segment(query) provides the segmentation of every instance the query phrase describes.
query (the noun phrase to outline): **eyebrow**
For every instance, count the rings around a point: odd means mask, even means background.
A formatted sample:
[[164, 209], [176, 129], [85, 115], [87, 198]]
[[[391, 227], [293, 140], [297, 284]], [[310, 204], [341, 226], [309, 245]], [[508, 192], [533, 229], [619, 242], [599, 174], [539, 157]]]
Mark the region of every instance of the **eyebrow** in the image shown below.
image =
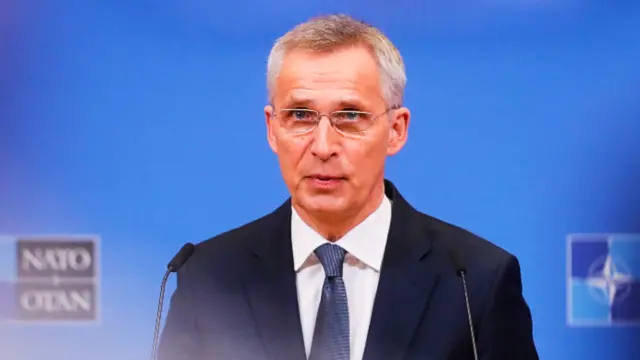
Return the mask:
[[287, 98], [286, 98], [284, 103], [287, 104], [287, 107], [309, 107], [313, 104], [313, 100], [307, 98], [291, 96]]
[[[353, 97], [339, 99], [336, 105], [336, 109], [341, 109], [354, 108], [358, 109], [367, 107], [365, 103], [361, 100], [357, 98]], [[296, 96], [291, 96], [286, 99], [285, 103], [287, 108], [296, 107], [307, 107], [312, 108], [315, 101], [309, 98]]]

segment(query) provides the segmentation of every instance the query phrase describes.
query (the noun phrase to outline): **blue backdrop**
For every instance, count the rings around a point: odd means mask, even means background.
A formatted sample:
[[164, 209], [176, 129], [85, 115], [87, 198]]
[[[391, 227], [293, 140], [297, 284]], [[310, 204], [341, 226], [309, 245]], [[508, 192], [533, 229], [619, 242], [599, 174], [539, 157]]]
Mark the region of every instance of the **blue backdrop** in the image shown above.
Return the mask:
[[640, 3], [616, 1], [424, 1], [291, 1], [287, 0], [219, 3], [211, 1], [85, 1], [59, 0], [54, 2], [10, 1], [0, 7], [0, 223], [0, 234], [96, 234], [100, 236], [101, 322], [95, 325], [28, 325], [0, 324], [0, 358], [8, 360], [50, 359], [55, 360], [145, 359], [149, 353], [159, 284], [166, 262], [185, 241], [197, 242], [270, 212], [287, 197], [277, 164], [267, 145], [262, 110], [266, 100], [265, 78], [266, 57], [274, 39], [295, 24], [317, 13], [344, 11], [380, 26], [400, 48], [409, 71], [406, 105], [414, 111], [408, 146], [389, 163], [388, 175], [412, 203], [422, 211], [475, 232], [516, 254], [521, 260], [525, 290], [535, 321], [535, 337], [542, 359], [640, 359], [638, 327], [567, 327], [566, 241], [568, 233], [640, 233], [640, 102]]

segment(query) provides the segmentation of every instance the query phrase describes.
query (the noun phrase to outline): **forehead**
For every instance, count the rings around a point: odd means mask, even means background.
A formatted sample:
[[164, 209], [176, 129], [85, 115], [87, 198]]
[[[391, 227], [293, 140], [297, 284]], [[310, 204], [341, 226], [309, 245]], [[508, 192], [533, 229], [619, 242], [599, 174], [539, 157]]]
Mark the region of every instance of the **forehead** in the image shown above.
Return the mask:
[[275, 85], [274, 98], [285, 103], [329, 103], [344, 102], [349, 103], [358, 102], [365, 105], [370, 105], [383, 99], [381, 86], [380, 71], [375, 59], [365, 47], [349, 47], [322, 53], [296, 50], [289, 53], [285, 56]]

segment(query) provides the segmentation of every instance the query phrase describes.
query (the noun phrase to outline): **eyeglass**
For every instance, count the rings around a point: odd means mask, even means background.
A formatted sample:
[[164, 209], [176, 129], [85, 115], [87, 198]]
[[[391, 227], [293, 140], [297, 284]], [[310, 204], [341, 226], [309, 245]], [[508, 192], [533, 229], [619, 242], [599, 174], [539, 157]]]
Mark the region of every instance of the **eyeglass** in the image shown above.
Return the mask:
[[312, 132], [318, 125], [323, 116], [328, 116], [332, 126], [339, 132], [348, 135], [362, 135], [366, 130], [370, 128], [377, 119], [391, 111], [400, 108], [400, 105], [393, 105], [382, 113], [377, 115], [368, 112], [347, 110], [334, 111], [328, 114], [322, 114], [317, 111], [310, 109], [281, 109], [276, 115], [282, 127], [287, 131], [296, 134], [306, 134]]

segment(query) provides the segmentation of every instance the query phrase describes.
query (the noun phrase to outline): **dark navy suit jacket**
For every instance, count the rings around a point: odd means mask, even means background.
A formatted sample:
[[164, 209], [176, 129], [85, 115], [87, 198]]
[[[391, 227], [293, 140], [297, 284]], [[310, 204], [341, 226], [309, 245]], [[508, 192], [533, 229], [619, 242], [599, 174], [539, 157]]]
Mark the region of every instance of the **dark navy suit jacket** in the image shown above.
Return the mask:
[[[385, 182], [386, 194], [392, 201], [392, 218], [363, 360], [473, 360], [472, 345], [461, 278], [456, 273], [448, 253], [454, 248], [467, 270], [468, 290], [480, 360], [533, 360], [538, 358], [532, 335], [532, 321], [529, 308], [523, 297], [519, 263], [513, 255], [464, 230], [421, 213], [409, 205], [389, 180]], [[172, 297], [160, 344], [158, 360], [304, 360], [305, 354], [297, 303], [296, 274], [294, 270], [290, 230], [291, 205], [289, 200], [273, 212], [257, 220], [198, 244], [194, 255], [177, 274], [177, 288]]]

